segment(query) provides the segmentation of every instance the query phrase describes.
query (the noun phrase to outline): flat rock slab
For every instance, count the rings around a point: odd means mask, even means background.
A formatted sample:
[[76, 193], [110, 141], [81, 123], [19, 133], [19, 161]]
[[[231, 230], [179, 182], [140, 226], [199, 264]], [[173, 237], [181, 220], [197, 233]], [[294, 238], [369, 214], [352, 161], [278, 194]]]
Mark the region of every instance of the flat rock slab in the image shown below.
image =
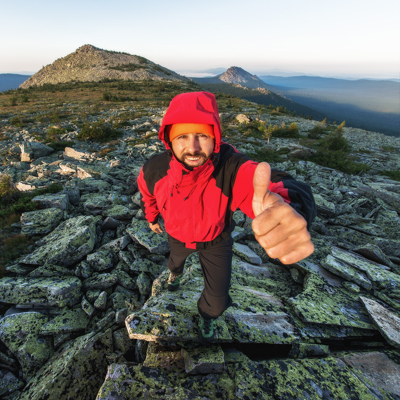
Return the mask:
[[131, 237], [134, 241], [139, 243], [147, 249], [151, 253], [164, 255], [170, 251], [170, 247], [168, 241], [166, 233], [158, 234], [154, 233], [150, 228], [148, 222], [144, 220], [139, 220], [133, 219], [132, 226], [127, 227], [126, 231]]
[[111, 329], [103, 333], [83, 335], [74, 341], [69, 342], [58, 351], [40, 370], [28, 383], [18, 400], [27, 400], [52, 399], [56, 400], [67, 399], [93, 400], [104, 379], [105, 374], [107, 370], [107, 364], [106, 355], [112, 353], [112, 336]]
[[52, 356], [54, 352], [51, 341], [46, 338], [41, 337], [40, 332], [43, 325], [48, 322], [48, 317], [37, 312], [25, 312], [17, 314], [12, 314], [0, 319], [0, 339], [17, 358], [22, 368], [24, 377], [26, 379], [32, 378], [45, 362]]
[[230, 334], [235, 341], [247, 343], [271, 343], [276, 344], [291, 343], [299, 340], [298, 332], [285, 311], [282, 303], [274, 296], [264, 291], [254, 289], [247, 287], [234, 284], [231, 288], [230, 292], [233, 302], [233, 306], [229, 308], [223, 315], [228, 327]]
[[245, 245], [238, 243], [235, 242], [233, 245], [233, 252], [240, 257], [245, 260], [252, 264], [260, 265], [262, 262], [261, 258], [249, 247]]
[[182, 349], [182, 353], [185, 365], [185, 371], [189, 374], [199, 374], [222, 373], [224, 369], [224, 352], [220, 346], [213, 345], [213, 346], [204, 347], [192, 349]]
[[377, 399], [374, 393], [360, 380], [356, 378], [351, 368], [346, 365], [342, 360], [332, 357], [327, 357], [323, 359], [277, 360], [262, 362], [253, 362], [243, 355], [243, 357], [225, 357], [225, 366], [224, 373], [215, 373], [191, 375], [184, 371], [176, 371], [170, 372], [164, 369], [154, 369], [139, 365], [113, 364], [109, 366], [106, 378], [95, 400], [111, 400], [110, 393], [117, 399], [172, 398], [176, 400], [199, 399], [209, 400], [218, 398], [227, 399], [237, 399], [272, 400], [276, 399], [295, 400], [303, 399], [324, 400], [329, 399], [342, 400]]
[[310, 273], [305, 281], [303, 292], [294, 298], [287, 299], [294, 308], [296, 313], [304, 322], [316, 324], [365, 329], [375, 329], [375, 327], [371, 322], [368, 314], [358, 299], [358, 295], [350, 292], [340, 287], [334, 287], [329, 285], [318, 275]]
[[62, 210], [66, 210], [68, 209], [69, 201], [68, 195], [65, 193], [57, 193], [53, 194], [52, 193], [48, 194], [37, 196], [32, 199], [32, 202], [37, 202], [43, 208], [57, 208]]
[[379, 303], [366, 297], [360, 296], [360, 298], [368, 312], [371, 317], [375, 323], [377, 327], [380, 332], [391, 345], [395, 347], [400, 348], [400, 317], [396, 315], [387, 309]]
[[11, 304], [17, 304], [20, 306], [50, 306], [59, 307], [72, 306], [78, 304], [81, 300], [82, 296], [81, 289], [82, 284], [80, 278], [69, 276], [57, 277], [32, 278], [28, 277], [7, 277], [0, 280], [0, 302]]
[[80, 308], [71, 310], [67, 310], [62, 313], [43, 325], [40, 331], [42, 335], [55, 335], [61, 333], [67, 333], [79, 331], [83, 331], [87, 326], [89, 322], [89, 318], [87, 314]]
[[[197, 306], [197, 301], [201, 293], [201, 289], [191, 288], [184, 291], [170, 292], [165, 292], [157, 296], [151, 297], [142, 309], [127, 317], [125, 322], [130, 338], [149, 341], [182, 341], [199, 342], [197, 327], [199, 320]], [[225, 322], [221, 317], [217, 323], [217, 337], [219, 341], [232, 341]]]
[[35, 211], [28, 212], [24, 212], [21, 216], [21, 233], [27, 235], [42, 235], [47, 234], [53, 230], [62, 220], [64, 215], [63, 211], [58, 208], [47, 208], [47, 209]]
[[51, 263], [65, 266], [69, 266], [79, 261], [93, 250], [96, 240], [96, 224], [98, 220], [92, 216], [81, 216], [69, 219], [61, 224], [49, 234], [38, 242], [40, 247], [23, 259], [21, 262], [25, 264], [42, 265], [46, 263]]
[[395, 398], [400, 398], [400, 366], [390, 359], [388, 355], [380, 352], [374, 352], [370, 353], [357, 353], [348, 355], [342, 358], [345, 363], [349, 366], [357, 377], [368, 387], [375, 393], [378, 398], [388, 398], [382, 396], [382, 394], [395, 396]]
[[[198, 342], [198, 327], [199, 319], [197, 305], [197, 301], [203, 289], [203, 278], [199, 274], [198, 268], [194, 267], [185, 272], [182, 278], [180, 288], [177, 292], [159, 291], [149, 299], [142, 309], [127, 317], [126, 324], [130, 338], [147, 341]], [[299, 336], [284, 309], [283, 304], [275, 297], [267, 292], [233, 284], [230, 293], [234, 304], [217, 320], [217, 332], [215, 342], [229, 342], [233, 341], [251, 343], [291, 343], [299, 340]], [[165, 273], [164, 280], [168, 277]], [[158, 285], [163, 285], [159, 281]]]

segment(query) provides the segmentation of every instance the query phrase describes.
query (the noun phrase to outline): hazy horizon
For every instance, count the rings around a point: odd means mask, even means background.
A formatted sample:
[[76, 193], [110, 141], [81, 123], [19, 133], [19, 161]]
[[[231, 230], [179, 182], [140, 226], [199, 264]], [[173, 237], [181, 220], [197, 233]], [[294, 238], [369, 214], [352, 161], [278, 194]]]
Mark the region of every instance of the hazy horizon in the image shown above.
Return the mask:
[[36, 73], [44, 66], [52, 63], [57, 59], [66, 56], [85, 44], [91, 44], [102, 49], [139, 55], [179, 73], [201, 71], [223, 67], [238, 66], [255, 75], [272, 73], [301, 74], [326, 77], [388, 79], [400, 79], [400, 54], [398, 50], [400, 3], [396, 0], [381, 0], [379, 4], [371, 0], [339, 0], [333, 3], [314, 0], [277, 2], [271, 3], [260, 0], [248, 0], [245, 4], [238, 0], [204, 0], [200, 6], [180, 0], [162, 1], [117, 0], [111, 4], [105, 0], [72, 0], [65, 2], [35, 1], [22, 0], [1, 4], [2, 15], [6, 17], [0, 26], [0, 35], [9, 39], [0, 41], [0, 73]]

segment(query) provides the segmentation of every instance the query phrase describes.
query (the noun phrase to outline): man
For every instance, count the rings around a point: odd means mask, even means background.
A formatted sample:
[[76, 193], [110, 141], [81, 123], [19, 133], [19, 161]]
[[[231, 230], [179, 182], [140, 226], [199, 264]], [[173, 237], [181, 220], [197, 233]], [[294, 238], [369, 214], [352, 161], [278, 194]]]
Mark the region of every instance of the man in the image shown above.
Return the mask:
[[231, 233], [234, 228], [232, 217], [234, 211], [239, 208], [253, 220], [252, 226], [257, 240], [271, 258], [278, 259], [285, 264], [292, 264], [310, 255], [314, 249], [307, 227], [312, 221], [316, 213], [314, 200], [308, 185], [296, 181], [286, 173], [272, 171], [266, 162], [259, 164], [239, 153], [230, 145], [221, 141], [221, 129], [216, 100], [213, 94], [206, 92], [181, 93], [172, 100], [161, 125], [159, 136], [166, 146], [166, 151], [153, 157], [145, 163], [137, 180], [142, 197], [142, 206], [151, 229], [157, 233], [163, 232], [158, 218], [163, 218], [171, 249], [167, 266], [170, 271], [168, 290], [178, 290], [186, 258], [194, 251], [198, 251], [203, 274], [205, 287], [198, 301], [199, 320], [199, 339], [204, 342], [211, 342], [215, 335], [215, 321], [232, 303], [229, 293], [232, 257], [232, 242]]

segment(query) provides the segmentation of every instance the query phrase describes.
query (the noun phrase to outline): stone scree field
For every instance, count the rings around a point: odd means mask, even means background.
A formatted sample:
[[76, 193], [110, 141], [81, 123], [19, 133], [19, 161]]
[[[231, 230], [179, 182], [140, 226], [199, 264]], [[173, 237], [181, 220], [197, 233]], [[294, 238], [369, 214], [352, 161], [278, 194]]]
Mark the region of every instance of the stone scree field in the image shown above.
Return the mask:
[[[400, 139], [350, 128], [343, 129], [345, 136], [371, 169], [368, 173], [350, 175], [306, 161], [292, 161], [294, 152], [307, 150], [294, 139], [271, 138], [269, 149], [278, 151], [284, 147], [288, 150], [273, 167], [284, 170], [312, 186], [318, 208], [318, 216], [311, 230], [316, 249], [313, 255], [296, 265], [284, 266], [268, 258], [254, 239], [250, 221], [241, 211], [235, 212], [234, 255], [231, 294], [234, 303], [218, 321], [218, 339], [210, 346], [201, 345], [197, 338], [197, 299], [204, 285], [197, 255], [188, 258], [181, 287], [175, 294], [166, 291], [168, 246], [165, 235], [154, 235], [140, 211], [136, 181], [141, 165], [150, 157], [164, 148], [155, 135], [166, 107], [154, 107], [122, 128], [123, 136], [109, 144], [77, 140], [80, 129], [70, 121], [62, 121], [59, 127], [70, 126], [57, 139], [74, 143], [57, 152], [37, 139], [37, 132], [51, 127], [43, 122], [20, 128], [10, 124], [10, 118], [2, 116], [0, 150], [2, 160], [0, 175], [10, 175], [21, 192], [58, 183], [64, 188], [59, 192], [37, 196], [32, 201], [40, 206], [37, 210], [23, 213], [19, 222], [13, 225], [14, 231], [34, 239], [34, 244], [9, 265], [0, 283], [0, 397], [7, 400], [70, 399], [80, 400], [155, 399], [400, 399], [400, 183], [381, 175], [376, 171], [399, 169]], [[244, 103], [245, 107], [238, 112], [226, 111], [220, 117], [231, 122], [225, 126], [226, 138], [244, 153], [251, 153], [266, 147], [265, 140], [239, 137], [235, 123], [236, 114], [256, 115], [256, 105]], [[123, 104], [92, 117], [93, 122], [101, 118], [107, 121], [124, 113], [137, 111], [134, 106]], [[297, 122], [302, 136], [317, 123], [290, 116], [277, 116], [278, 122]], [[393, 151], [381, 150], [388, 145]]]

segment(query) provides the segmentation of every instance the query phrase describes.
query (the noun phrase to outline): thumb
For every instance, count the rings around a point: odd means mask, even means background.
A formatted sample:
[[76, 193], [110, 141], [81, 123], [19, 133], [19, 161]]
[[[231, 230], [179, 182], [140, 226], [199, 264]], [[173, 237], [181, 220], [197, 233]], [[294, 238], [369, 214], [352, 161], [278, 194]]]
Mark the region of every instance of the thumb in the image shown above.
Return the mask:
[[254, 195], [253, 194], [252, 206], [255, 216], [259, 215], [266, 207], [264, 205], [264, 200], [270, 192], [268, 190], [270, 182], [271, 176], [271, 169], [269, 164], [265, 162], [260, 162], [256, 168], [253, 179]]

